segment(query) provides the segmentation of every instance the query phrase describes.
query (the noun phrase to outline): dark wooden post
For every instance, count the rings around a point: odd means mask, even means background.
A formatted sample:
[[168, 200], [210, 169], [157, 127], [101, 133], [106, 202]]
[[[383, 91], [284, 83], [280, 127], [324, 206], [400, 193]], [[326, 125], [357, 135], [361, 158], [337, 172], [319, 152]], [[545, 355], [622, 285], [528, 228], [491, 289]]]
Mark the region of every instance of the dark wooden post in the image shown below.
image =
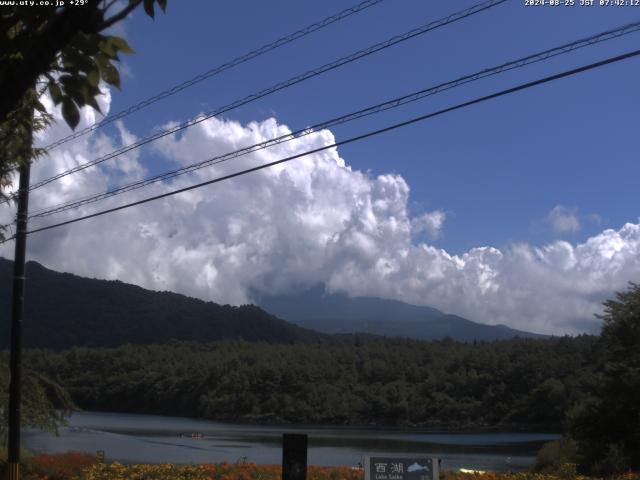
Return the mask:
[[283, 434], [283, 447], [282, 476], [283, 480], [306, 480], [307, 470], [307, 452], [308, 436], [305, 434]]
[[28, 156], [26, 163], [19, 168], [19, 184], [17, 218], [17, 229], [15, 241], [14, 273], [13, 280], [10, 356], [10, 372], [8, 430], [8, 451], [6, 477], [10, 480], [20, 480], [20, 432], [21, 410], [22, 354], [22, 328], [24, 313], [26, 238], [29, 191], [30, 165]]

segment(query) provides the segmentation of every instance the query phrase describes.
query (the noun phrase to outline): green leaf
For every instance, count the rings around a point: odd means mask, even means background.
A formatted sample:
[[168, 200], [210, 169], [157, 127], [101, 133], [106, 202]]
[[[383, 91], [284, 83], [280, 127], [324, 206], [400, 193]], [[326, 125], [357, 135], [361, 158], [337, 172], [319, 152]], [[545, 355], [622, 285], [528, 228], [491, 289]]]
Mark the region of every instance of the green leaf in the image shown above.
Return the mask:
[[86, 104], [85, 98], [79, 86], [75, 84], [72, 88], [66, 87], [63, 92], [74, 101], [77, 106], [82, 107]]
[[92, 56], [96, 54], [99, 50], [99, 42], [104, 38], [102, 35], [98, 34], [89, 35], [84, 33], [78, 33], [73, 39], [71, 45], [75, 47], [79, 50], [88, 55]]
[[80, 70], [86, 73], [96, 69], [97, 67], [94, 61], [91, 56], [80, 53], [78, 64]]
[[72, 90], [76, 90], [78, 85], [77, 77], [70, 75], [66, 74], [62, 75], [58, 78], [58, 83], [62, 88], [64, 94], [68, 96]]
[[51, 97], [54, 102], [55, 105], [59, 105], [62, 100], [62, 93], [60, 88], [59, 85], [58, 85], [54, 83], [50, 83], [48, 87]]
[[73, 101], [70, 97], [64, 97], [62, 100], [62, 114], [64, 119], [69, 126], [74, 130], [78, 124], [80, 119], [80, 115], [78, 109]]
[[108, 83], [120, 89], [120, 78], [118, 70], [110, 63], [101, 70], [102, 78]]
[[99, 70], [96, 69], [91, 71], [87, 73], [87, 79], [90, 84], [95, 87], [98, 87], [100, 76]]
[[154, 0], [144, 0], [144, 4], [143, 4], [145, 12], [152, 18], [154, 18]]
[[94, 60], [98, 66], [100, 70], [101, 71], [105, 69], [110, 63], [108, 59], [103, 55], [99, 53], [94, 56]]
[[89, 86], [88, 81], [86, 77], [78, 76], [69, 81], [63, 83], [64, 91], [65, 94], [73, 99], [77, 106], [82, 107], [88, 103], [89, 91]]
[[[101, 113], [102, 113], [100, 108], [96, 100], [96, 96], [102, 93], [98, 88], [91, 85], [86, 77], [79, 77], [78, 91], [82, 98], [82, 104], [92, 106], [96, 110]], [[76, 99], [76, 103], [80, 105], [80, 103]]]
[[62, 61], [64, 69], [73, 75], [77, 75], [79, 71], [88, 72], [96, 68], [95, 62], [90, 56], [75, 48], [67, 47], [62, 52]]
[[117, 59], [117, 50], [114, 45], [109, 38], [105, 38], [105, 39], [99, 42], [98, 46], [101, 52], [108, 58], [113, 59]]
[[43, 104], [39, 101], [36, 100], [34, 105], [34, 109], [39, 112], [42, 113], [46, 113], [47, 111]]
[[101, 109], [94, 96], [87, 94], [85, 97], [86, 104], [90, 105], [93, 108], [100, 113], [102, 113]]
[[112, 36], [106, 38], [116, 50], [124, 53], [129, 54], [135, 53], [133, 49], [129, 45], [126, 40], [120, 37]]

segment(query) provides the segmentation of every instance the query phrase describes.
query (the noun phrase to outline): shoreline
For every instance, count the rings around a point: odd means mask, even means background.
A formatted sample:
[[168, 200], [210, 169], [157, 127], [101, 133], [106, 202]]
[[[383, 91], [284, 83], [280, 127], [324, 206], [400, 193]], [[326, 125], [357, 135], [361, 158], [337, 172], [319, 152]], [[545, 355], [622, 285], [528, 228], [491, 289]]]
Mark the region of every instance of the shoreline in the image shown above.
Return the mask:
[[378, 423], [360, 424], [350, 423], [346, 424], [342, 423], [309, 424], [281, 421], [250, 422], [222, 420], [160, 413], [120, 411], [84, 410], [77, 410], [69, 413], [69, 417], [75, 414], [95, 414], [120, 416], [124, 415], [153, 417], [209, 423], [222, 426], [239, 427], [252, 427], [279, 428], [297, 430], [306, 429], [317, 430], [328, 429], [360, 430], [364, 431], [384, 429], [396, 433], [452, 434], [506, 434], [521, 433], [547, 435], [562, 435], [562, 431], [558, 431], [542, 426], [531, 426], [519, 424], [507, 424], [487, 426], [430, 426], [426, 424], [408, 424], [402, 425]]

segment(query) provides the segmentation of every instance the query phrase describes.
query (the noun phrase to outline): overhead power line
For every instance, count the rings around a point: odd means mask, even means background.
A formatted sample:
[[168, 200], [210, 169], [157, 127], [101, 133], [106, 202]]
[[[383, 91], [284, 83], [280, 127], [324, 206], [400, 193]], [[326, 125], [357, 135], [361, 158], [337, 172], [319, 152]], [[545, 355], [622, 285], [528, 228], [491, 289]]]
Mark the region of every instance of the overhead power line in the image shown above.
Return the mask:
[[[454, 111], [510, 94], [601, 67], [640, 55], [640, 50], [635, 50], [630, 52], [542, 78], [513, 87], [428, 114], [423, 115], [376, 130], [291, 156], [234, 173], [189, 186], [113, 208], [107, 209], [87, 215], [28, 231], [27, 235], [48, 230], [75, 223], [147, 203], [237, 177], [299, 158], [305, 156], [359, 141]], [[11, 236], [5, 242], [16, 238]]]
[[73, 133], [48, 145], [43, 148], [50, 150], [93, 131], [145, 108], [161, 100], [174, 95], [183, 90], [232, 68], [276, 49], [308, 35], [314, 32], [353, 15], [384, 1], [385, 0], [367, 0], [321, 20], [295, 32], [280, 38], [273, 42], [265, 45], [209, 70], [131, 106], [121, 111], [103, 118], [100, 122]]
[[197, 170], [217, 164], [286, 142], [294, 140], [319, 130], [329, 128], [360, 118], [398, 107], [447, 90], [475, 81], [571, 52], [575, 50], [589, 46], [635, 32], [640, 31], [640, 21], [629, 24], [517, 59], [509, 61], [495, 67], [489, 68], [431, 87], [344, 115], [277, 137], [176, 169], [172, 170], [116, 188], [81, 198], [46, 207], [32, 213], [28, 219], [40, 218], [63, 212], [142, 188], [155, 183], [168, 180]]
[[396, 36], [317, 68], [296, 76], [220, 108], [198, 116], [193, 119], [181, 123], [171, 128], [164, 130], [91, 161], [82, 164], [36, 183], [30, 187], [30, 191], [34, 190], [59, 179], [116, 157], [154, 141], [177, 132], [234, 109], [279, 91], [347, 64], [415, 37], [489, 9], [508, 1], [506, 0], [489, 0], [452, 14], [446, 17]]

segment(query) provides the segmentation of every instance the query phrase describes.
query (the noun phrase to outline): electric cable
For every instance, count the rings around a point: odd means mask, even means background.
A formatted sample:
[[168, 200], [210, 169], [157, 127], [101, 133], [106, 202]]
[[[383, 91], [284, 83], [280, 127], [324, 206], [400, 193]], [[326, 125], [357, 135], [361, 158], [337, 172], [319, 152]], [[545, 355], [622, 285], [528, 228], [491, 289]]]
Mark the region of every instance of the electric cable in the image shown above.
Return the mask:
[[223, 72], [299, 39], [368, 8], [384, 1], [385, 0], [366, 0], [358, 4], [334, 14], [295, 32], [280, 38], [272, 42], [195, 76], [194, 77], [135, 104], [121, 111], [105, 117], [98, 123], [87, 127], [62, 138], [44, 147], [46, 150], [51, 150], [72, 140], [103, 127], [115, 121], [147, 107], [163, 99], [174, 95], [183, 90]]
[[36, 210], [29, 215], [29, 219], [45, 217], [119, 195], [207, 167], [214, 165], [305, 136], [311, 133], [404, 105], [471, 82], [545, 60], [589, 46], [636, 32], [640, 30], [640, 21], [610, 30], [517, 59], [447, 82], [344, 115], [277, 137], [176, 169], [106, 191]]
[[84, 163], [34, 184], [30, 188], [30, 192], [59, 179], [116, 157], [154, 141], [182, 130], [224, 113], [291, 86], [353, 62], [359, 59], [390, 47], [443, 26], [450, 24], [499, 5], [508, 0], [488, 0], [463, 10], [391, 38], [322, 66], [308, 71], [241, 99], [225, 106], [198, 116], [168, 129], [164, 130], [88, 162]]
[[[640, 50], [635, 50], [620, 55], [548, 76], [465, 102], [443, 109], [416, 117], [385, 127], [314, 149], [254, 167], [186, 187], [150, 197], [123, 205], [107, 209], [65, 221], [27, 231], [27, 235], [60, 227], [140, 205], [230, 179], [280, 164], [305, 156], [352, 143], [385, 133], [435, 117], [493, 99], [571, 76], [618, 62], [640, 55]], [[16, 237], [11, 237], [0, 243], [5, 243]]]

